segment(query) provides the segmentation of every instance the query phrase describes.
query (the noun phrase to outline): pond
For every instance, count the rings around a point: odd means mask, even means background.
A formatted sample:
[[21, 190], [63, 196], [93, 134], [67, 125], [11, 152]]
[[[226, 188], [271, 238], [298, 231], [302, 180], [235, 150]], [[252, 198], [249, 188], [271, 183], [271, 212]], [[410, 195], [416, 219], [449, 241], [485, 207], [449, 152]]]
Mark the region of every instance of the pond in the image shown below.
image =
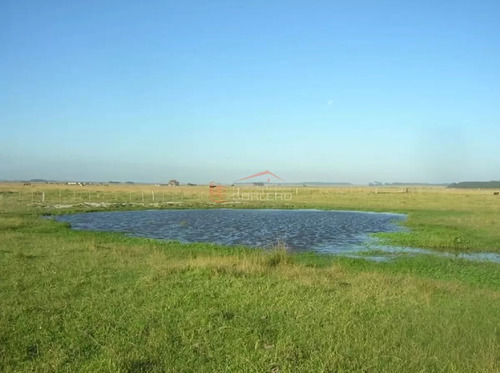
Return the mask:
[[370, 233], [400, 231], [405, 228], [397, 224], [405, 220], [406, 216], [401, 214], [337, 211], [305, 210], [225, 209], [216, 210], [161, 210], [106, 212], [96, 212], [58, 216], [56, 220], [70, 223], [73, 229], [118, 232], [122, 232], [134, 236], [188, 242], [207, 242], [225, 245], [244, 245], [253, 247], [270, 248], [279, 242], [285, 244], [287, 248], [293, 251], [313, 251], [325, 253], [339, 253], [359, 248], [371, 241]]
[[461, 258], [471, 260], [500, 262], [500, 253], [451, 253], [413, 248], [398, 247], [382, 245], [372, 233], [407, 231], [400, 223], [406, 221], [406, 214], [343, 211], [301, 210], [237, 209], [217, 209], [215, 210], [163, 210], [96, 212], [57, 216], [55, 220], [70, 223], [73, 229], [115, 232], [121, 232], [131, 236], [178, 241], [187, 243], [206, 242], [224, 245], [242, 245], [261, 248], [271, 248], [280, 243], [285, 245], [291, 251], [310, 251], [368, 259], [378, 261], [386, 261], [399, 255], [428, 254]]

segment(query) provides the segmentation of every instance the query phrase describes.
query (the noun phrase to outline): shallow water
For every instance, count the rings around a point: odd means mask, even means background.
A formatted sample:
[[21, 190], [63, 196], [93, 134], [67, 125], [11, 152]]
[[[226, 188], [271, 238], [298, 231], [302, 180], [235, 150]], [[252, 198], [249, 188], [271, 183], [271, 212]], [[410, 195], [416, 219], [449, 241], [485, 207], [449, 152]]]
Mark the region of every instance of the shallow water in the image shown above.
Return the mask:
[[406, 216], [399, 214], [336, 211], [304, 210], [249, 210], [220, 209], [216, 210], [158, 210], [115, 212], [99, 212], [57, 216], [58, 221], [69, 222], [73, 229], [122, 232], [135, 236], [191, 242], [210, 242], [225, 245], [243, 245], [266, 248], [271, 247], [279, 242], [286, 244], [287, 248], [294, 251], [313, 251], [325, 253], [339, 253], [361, 247], [369, 241], [370, 233], [400, 231], [404, 229], [396, 223], [406, 220]]
[[[500, 254], [492, 253], [450, 253], [414, 248], [397, 247], [381, 245], [379, 240], [370, 234], [380, 232], [394, 232], [407, 230], [398, 223], [406, 221], [406, 215], [401, 214], [341, 211], [304, 210], [224, 209], [215, 210], [157, 210], [137, 211], [97, 212], [57, 216], [55, 220], [70, 223], [73, 229], [118, 232], [122, 232], [132, 236], [188, 242], [207, 242], [225, 245], [243, 245], [252, 247], [271, 248], [279, 242], [285, 244], [290, 251], [312, 251], [380, 261], [386, 261], [399, 255], [428, 254], [461, 258], [470, 260], [500, 262]], [[370, 251], [376, 251], [375, 255], [370, 255]]]
[[[491, 262], [500, 263], [500, 254], [491, 252], [474, 252], [470, 253], [462, 252], [455, 252], [437, 251], [426, 249], [403, 247], [379, 245], [375, 240], [372, 244], [367, 244], [365, 248], [360, 250], [356, 249], [346, 255], [357, 258], [362, 257], [376, 261], [387, 261], [402, 255], [412, 256], [413, 255], [429, 255], [478, 261]], [[378, 255], [369, 255], [372, 250], [376, 251]]]

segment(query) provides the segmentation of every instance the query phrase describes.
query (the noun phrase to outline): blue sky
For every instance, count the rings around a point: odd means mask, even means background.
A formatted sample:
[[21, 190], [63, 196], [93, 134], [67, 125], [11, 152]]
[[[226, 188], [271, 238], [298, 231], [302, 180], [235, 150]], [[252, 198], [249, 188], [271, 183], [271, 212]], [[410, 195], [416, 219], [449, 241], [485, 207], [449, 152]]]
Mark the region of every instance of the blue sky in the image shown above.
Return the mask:
[[496, 1], [264, 1], [44, 1], [2, 0], [0, 4], [0, 179], [125, 180], [163, 182], [175, 177], [182, 182], [207, 183], [212, 180], [230, 182], [267, 169], [288, 181], [344, 181], [356, 183], [403, 181], [438, 182], [500, 179], [500, 2]]

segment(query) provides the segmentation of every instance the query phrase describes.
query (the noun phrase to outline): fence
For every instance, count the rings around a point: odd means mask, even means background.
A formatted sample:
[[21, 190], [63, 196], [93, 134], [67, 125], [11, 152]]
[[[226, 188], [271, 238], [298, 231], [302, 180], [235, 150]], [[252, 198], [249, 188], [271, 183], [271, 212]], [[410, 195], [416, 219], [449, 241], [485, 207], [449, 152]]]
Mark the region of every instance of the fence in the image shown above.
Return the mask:
[[[102, 186], [72, 186], [49, 184], [44, 184], [25, 186], [13, 184], [8, 185], [0, 183], [0, 204], [20, 204], [25, 205], [34, 204], [57, 205], [94, 204], [156, 204], [211, 203], [209, 186], [182, 186], [178, 187], [134, 186], [127, 187], [125, 186], [109, 188]], [[415, 195], [434, 193], [443, 194], [483, 193], [481, 191], [465, 190], [456, 190], [441, 188], [419, 187], [358, 187], [354, 186], [338, 187], [303, 187], [287, 186], [283, 187], [233, 186], [225, 186], [224, 189], [227, 197], [226, 201], [238, 203], [231, 196], [235, 195], [282, 192], [286, 192], [291, 198], [271, 199], [266, 199], [266, 203], [272, 202], [285, 204], [290, 203], [306, 203], [327, 202], [333, 198], [337, 200], [345, 198], [367, 198], [376, 199], [399, 195], [405, 199]], [[245, 202], [243, 197], [240, 202]]]

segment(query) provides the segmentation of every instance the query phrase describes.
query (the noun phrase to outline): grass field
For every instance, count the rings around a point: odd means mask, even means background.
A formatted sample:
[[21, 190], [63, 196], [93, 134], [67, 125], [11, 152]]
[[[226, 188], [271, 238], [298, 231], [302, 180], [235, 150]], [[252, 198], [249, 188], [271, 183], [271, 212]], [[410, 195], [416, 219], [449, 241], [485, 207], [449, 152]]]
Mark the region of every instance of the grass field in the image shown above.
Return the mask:
[[[39, 218], [41, 214], [85, 210], [148, 208], [216, 208], [222, 205], [210, 202], [207, 187], [97, 186], [75, 187], [48, 185], [24, 186], [0, 183], [0, 371], [229, 372], [500, 372], [500, 264], [428, 256], [404, 257], [385, 263], [308, 254], [291, 255], [279, 248], [267, 252], [243, 248], [227, 248], [204, 244], [189, 245], [126, 237], [118, 234], [72, 231], [66, 225]], [[443, 250], [484, 251], [500, 252], [500, 199], [489, 191], [460, 191], [441, 189], [415, 189], [403, 194], [400, 189], [338, 188], [298, 188], [291, 201], [249, 201], [221, 206], [256, 208], [323, 208], [406, 212], [411, 233], [385, 235], [392, 243]]]

